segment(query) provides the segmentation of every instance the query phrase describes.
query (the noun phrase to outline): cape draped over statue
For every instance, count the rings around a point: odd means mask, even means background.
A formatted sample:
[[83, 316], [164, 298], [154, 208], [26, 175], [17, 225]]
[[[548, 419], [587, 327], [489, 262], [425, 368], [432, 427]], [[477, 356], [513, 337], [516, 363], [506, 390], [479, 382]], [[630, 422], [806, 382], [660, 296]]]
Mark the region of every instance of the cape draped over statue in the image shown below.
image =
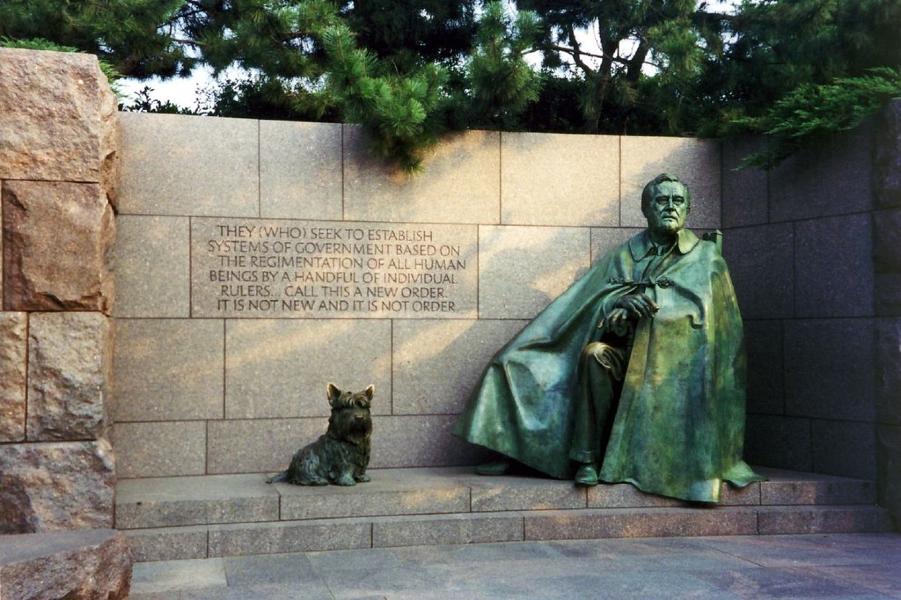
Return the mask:
[[573, 478], [576, 464], [569, 459], [574, 400], [579, 392], [577, 370], [581, 353], [587, 344], [600, 339], [605, 330], [597, 328], [618, 297], [642, 290], [660, 307], [654, 318], [639, 320], [610, 438], [606, 444], [600, 478], [608, 482], [627, 481], [648, 492], [697, 501], [718, 502], [721, 480], [741, 486], [759, 479], [742, 460], [745, 401], [745, 362], [741, 319], [728, 269], [715, 243], [700, 240], [691, 231], [681, 229], [676, 247], [649, 273], [641, 273], [638, 264], [652, 245], [646, 230], [599, 259], [586, 274], [544, 310], [492, 359], [456, 424], [454, 434], [470, 442], [487, 447], [556, 478]]

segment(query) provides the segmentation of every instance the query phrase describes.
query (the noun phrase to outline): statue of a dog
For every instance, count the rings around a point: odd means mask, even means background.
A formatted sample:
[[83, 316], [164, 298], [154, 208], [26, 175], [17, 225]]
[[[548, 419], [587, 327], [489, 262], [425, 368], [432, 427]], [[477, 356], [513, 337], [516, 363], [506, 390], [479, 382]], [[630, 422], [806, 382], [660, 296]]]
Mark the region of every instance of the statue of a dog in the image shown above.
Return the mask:
[[330, 482], [342, 486], [352, 486], [359, 482], [366, 482], [371, 480], [365, 472], [370, 460], [370, 441], [372, 430], [370, 408], [375, 388], [371, 385], [361, 392], [343, 392], [329, 382], [327, 389], [328, 399], [331, 409], [327, 432], [314, 442], [302, 448], [295, 453], [287, 470], [267, 480], [267, 484], [282, 480], [297, 485], [326, 485]]

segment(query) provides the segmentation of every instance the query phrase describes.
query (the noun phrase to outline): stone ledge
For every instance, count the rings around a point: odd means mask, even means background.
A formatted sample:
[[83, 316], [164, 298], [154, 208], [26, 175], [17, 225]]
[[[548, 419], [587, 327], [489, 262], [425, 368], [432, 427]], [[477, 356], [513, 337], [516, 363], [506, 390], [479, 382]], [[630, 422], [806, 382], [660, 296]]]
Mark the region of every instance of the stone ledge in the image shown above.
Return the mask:
[[[440, 468], [371, 469], [372, 482], [351, 487], [304, 487], [281, 483], [267, 485], [263, 474], [225, 475], [121, 480], [117, 487], [116, 523], [118, 530], [233, 523], [405, 515], [615, 508], [687, 507], [692, 504], [640, 492], [630, 484], [602, 485], [587, 489], [549, 478], [508, 476], [486, 477], [475, 475], [470, 467], [444, 467]], [[757, 469], [770, 480], [738, 489], [724, 483], [722, 506], [797, 505], [830, 504], [875, 504], [875, 486], [869, 481], [813, 474], [802, 474], [774, 469]]]
[[678, 537], [833, 533], [890, 532], [892, 524], [886, 511], [877, 506], [843, 506], [727, 507], [703, 508], [672, 507], [616, 509], [548, 510], [346, 518], [130, 530], [124, 532], [139, 562], [214, 557], [426, 545], [448, 545], [499, 542], [617, 538]]
[[110, 529], [91, 530], [0, 536], [0, 596], [5, 600], [38, 600], [62, 598], [77, 598], [81, 600], [115, 600], [128, 598], [132, 573], [132, 557], [124, 536]]
[[821, 532], [888, 531], [891, 527], [884, 510], [873, 506], [874, 485], [868, 481], [759, 468], [770, 480], [738, 490], [726, 486], [722, 505], [707, 508], [639, 492], [629, 485], [604, 485], [586, 490], [558, 480], [520, 476], [480, 477], [469, 467], [446, 468], [384, 469], [369, 470], [374, 481], [352, 487], [299, 487], [282, 483], [267, 485], [262, 474], [122, 480], [118, 487], [117, 522], [140, 562], [241, 555], [414, 545], [483, 543], [502, 541], [635, 537], [726, 535]]

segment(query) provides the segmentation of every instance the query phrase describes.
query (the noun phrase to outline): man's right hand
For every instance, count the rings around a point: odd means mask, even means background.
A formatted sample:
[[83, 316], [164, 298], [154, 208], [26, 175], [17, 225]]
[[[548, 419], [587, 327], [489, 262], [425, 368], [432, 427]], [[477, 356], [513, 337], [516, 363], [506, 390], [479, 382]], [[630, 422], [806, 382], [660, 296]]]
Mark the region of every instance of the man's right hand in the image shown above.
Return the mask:
[[613, 309], [623, 309], [633, 318], [653, 318], [659, 308], [645, 293], [634, 293], [620, 297], [613, 305]]

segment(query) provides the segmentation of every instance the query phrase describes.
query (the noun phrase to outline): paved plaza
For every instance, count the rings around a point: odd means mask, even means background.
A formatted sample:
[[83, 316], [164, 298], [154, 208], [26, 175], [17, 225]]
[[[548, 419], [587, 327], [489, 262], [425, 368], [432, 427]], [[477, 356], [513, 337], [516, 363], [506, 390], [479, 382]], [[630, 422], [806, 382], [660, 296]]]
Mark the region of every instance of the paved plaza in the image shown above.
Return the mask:
[[135, 566], [131, 597], [135, 600], [317, 599], [362, 598], [370, 599], [477, 598], [668, 598], [792, 598], [901, 599], [901, 534], [828, 534], [814, 535], [620, 539], [404, 547], [140, 563]]

